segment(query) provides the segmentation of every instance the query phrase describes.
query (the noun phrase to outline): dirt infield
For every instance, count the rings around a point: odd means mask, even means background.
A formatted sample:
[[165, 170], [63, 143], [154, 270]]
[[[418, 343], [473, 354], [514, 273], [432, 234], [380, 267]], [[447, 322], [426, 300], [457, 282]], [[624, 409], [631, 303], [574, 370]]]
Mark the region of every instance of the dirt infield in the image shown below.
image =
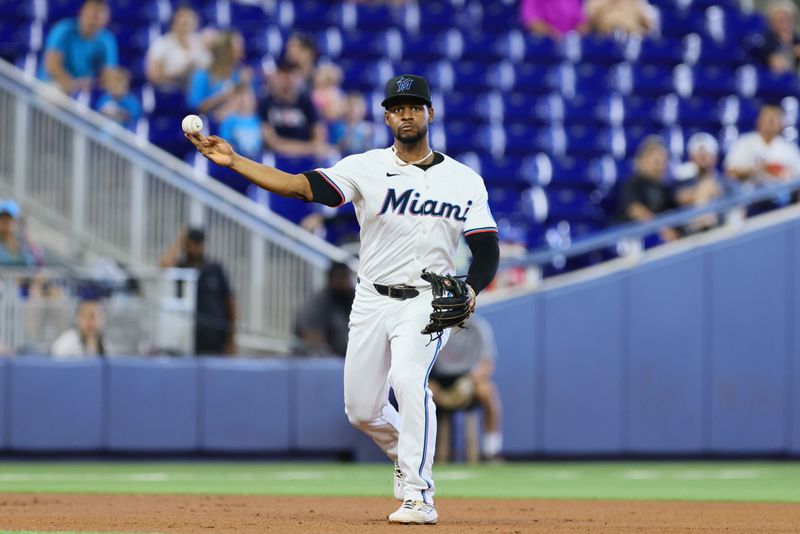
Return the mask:
[[[406, 532], [417, 527], [389, 525], [384, 518], [398, 506], [395, 501], [385, 498], [134, 495], [0, 494], [0, 529], [111, 532], [208, 532], [341, 533]], [[436, 504], [440, 514], [440, 525], [426, 528], [438, 533], [661, 533], [796, 533], [800, 531], [800, 504], [778, 504], [633, 501], [500, 500], [442, 499]]]

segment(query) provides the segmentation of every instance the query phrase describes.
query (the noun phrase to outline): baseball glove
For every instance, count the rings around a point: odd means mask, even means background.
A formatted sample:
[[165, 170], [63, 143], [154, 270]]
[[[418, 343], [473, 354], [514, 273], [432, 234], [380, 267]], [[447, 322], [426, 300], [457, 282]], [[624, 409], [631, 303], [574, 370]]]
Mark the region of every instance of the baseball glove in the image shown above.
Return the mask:
[[433, 309], [429, 322], [421, 332], [423, 334], [440, 334], [443, 330], [456, 326], [461, 326], [473, 312], [473, 307], [471, 303], [474, 294], [469, 286], [463, 281], [451, 275], [441, 275], [423, 270], [421, 278], [431, 284], [433, 295], [432, 305]]

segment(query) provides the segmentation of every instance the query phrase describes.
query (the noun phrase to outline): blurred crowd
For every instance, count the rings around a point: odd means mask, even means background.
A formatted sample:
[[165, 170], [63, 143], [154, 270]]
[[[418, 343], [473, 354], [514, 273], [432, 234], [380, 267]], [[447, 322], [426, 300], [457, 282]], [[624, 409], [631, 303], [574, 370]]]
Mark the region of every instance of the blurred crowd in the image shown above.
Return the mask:
[[[325, 161], [373, 148], [374, 132], [364, 95], [343, 90], [343, 69], [318, 53], [315, 36], [301, 33], [290, 34], [275, 62], [247, 62], [247, 44], [239, 32], [228, 29], [204, 28], [198, 12], [186, 5], [175, 8], [167, 32], [153, 39], [145, 57], [145, 78], [157, 91], [179, 95], [187, 108], [208, 118], [209, 131], [228, 139], [241, 154], [260, 160], [265, 150], [277, 156]], [[782, 107], [776, 102], [763, 102], [751, 132], [741, 134], [724, 154], [713, 132], [698, 132], [688, 139], [685, 161], [671, 161], [663, 136], [640, 139], [631, 176], [619, 181], [615, 221], [646, 221], [675, 208], [704, 205], [733, 192], [767, 183], [780, 183], [800, 175], [800, 153], [796, 140], [785, 135]], [[47, 34], [38, 78], [73, 96], [89, 90], [100, 92], [93, 104], [97, 111], [124, 127], [133, 130], [142, 116], [142, 103], [130, 87], [131, 73], [120, 67], [117, 39], [108, 28], [111, 16], [110, 2], [86, 0], [74, 17], [58, 21]], [[658, 31], [658, 14], [646, 0], [521, 0], [519, 10], [522, 27], [535, 35], [562, 41], [571, 32], [609, 36], [648, 35]], [[214, 340], [196, 340], [197, 346], [224, 353], [234, 351], [235, 303], [223, 267], [202, 257], [203, 233], [184, 233], [162, 259], [161, 266], [194, 266], [204, 273], [202, 280], [218, 290], [211, 314], [221, 327]], [[306, 349], [343, 352], [342, 340], [323, 333], [341, 331], [349, 309], [345, 267], [330, 272], [329, 285], [312, 303], [297, 312], [296, 333]], [[795, 31], [796, 5], [788, 0], [772, 0], [765, 9], [769, 29], [752, 40], [753, 55], [774, 73], [797, 72], [800, 65], [800, 38]], [[0, 203], [0, 266], [34, 266], [43, 264], [42, 253], [19, 224], [20, 207], [11, 199]], [[724, 222], [722, 215], [708, 214], [678, 228], [664, 228], [652, 239], [661, 243], [713, 228]], [[508, 221], [500, 220], [501, 251], [504, 258], [519, 258], [527, 253], [525, 236]], [[302, 227], [324, 236], [331, 213], [323, 208], [302, 220]], [[524, 284], [525, 272], [517, 267], [500, 271], [492, 289]], [[794, 201], [788, 198], [753, 206], [752, 214]], [[221, 180], [243, 193], [247, 186], [241, 178], [222, 176]], [[102, 353], [105, 344], [93, 340], [91, 350]], [[192, 257], [192, 247], [200, 248], [200, 257]], [[77, 315], [101, 315], [78, 310]], [[398, 6], [404, 1], [383, 2]]]

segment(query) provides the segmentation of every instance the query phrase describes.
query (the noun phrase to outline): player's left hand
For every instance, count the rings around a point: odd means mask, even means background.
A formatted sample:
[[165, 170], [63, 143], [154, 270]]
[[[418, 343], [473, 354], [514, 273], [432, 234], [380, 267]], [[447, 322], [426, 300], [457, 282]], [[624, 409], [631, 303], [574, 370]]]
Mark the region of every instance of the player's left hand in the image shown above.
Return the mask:
[[431, 284], [433, 296], [432, 305], [433, 309], [429, 322], [422, 331], [423, 334], [441, 333], [445, 329], [455, 326], [462, 326], [472, 313], [474, 309], [475, 301], [474, 291], [464, 281], [449, 275], [441, 275], [423, 270], [421, 278]]

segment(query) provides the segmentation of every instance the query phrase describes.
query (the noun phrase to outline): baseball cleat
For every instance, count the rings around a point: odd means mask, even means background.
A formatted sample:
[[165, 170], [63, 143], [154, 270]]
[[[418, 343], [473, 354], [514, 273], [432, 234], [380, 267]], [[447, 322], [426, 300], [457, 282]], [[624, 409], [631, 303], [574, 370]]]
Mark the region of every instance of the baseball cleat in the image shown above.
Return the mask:
[[388, 516], [388, 520], [392, 523], [413, 524], [436, 524], [438, 521], [438, 514], [433, 505], [424, 502], [419, 500], [413, 500], [409, 499], [404, 501], [402, 506], [396, 511]]
[[394, 468], [394, 497], [399, 501], [404, 501], [404, 481], [405, 477], [402, 471], [397, 463], [395, 461]]

